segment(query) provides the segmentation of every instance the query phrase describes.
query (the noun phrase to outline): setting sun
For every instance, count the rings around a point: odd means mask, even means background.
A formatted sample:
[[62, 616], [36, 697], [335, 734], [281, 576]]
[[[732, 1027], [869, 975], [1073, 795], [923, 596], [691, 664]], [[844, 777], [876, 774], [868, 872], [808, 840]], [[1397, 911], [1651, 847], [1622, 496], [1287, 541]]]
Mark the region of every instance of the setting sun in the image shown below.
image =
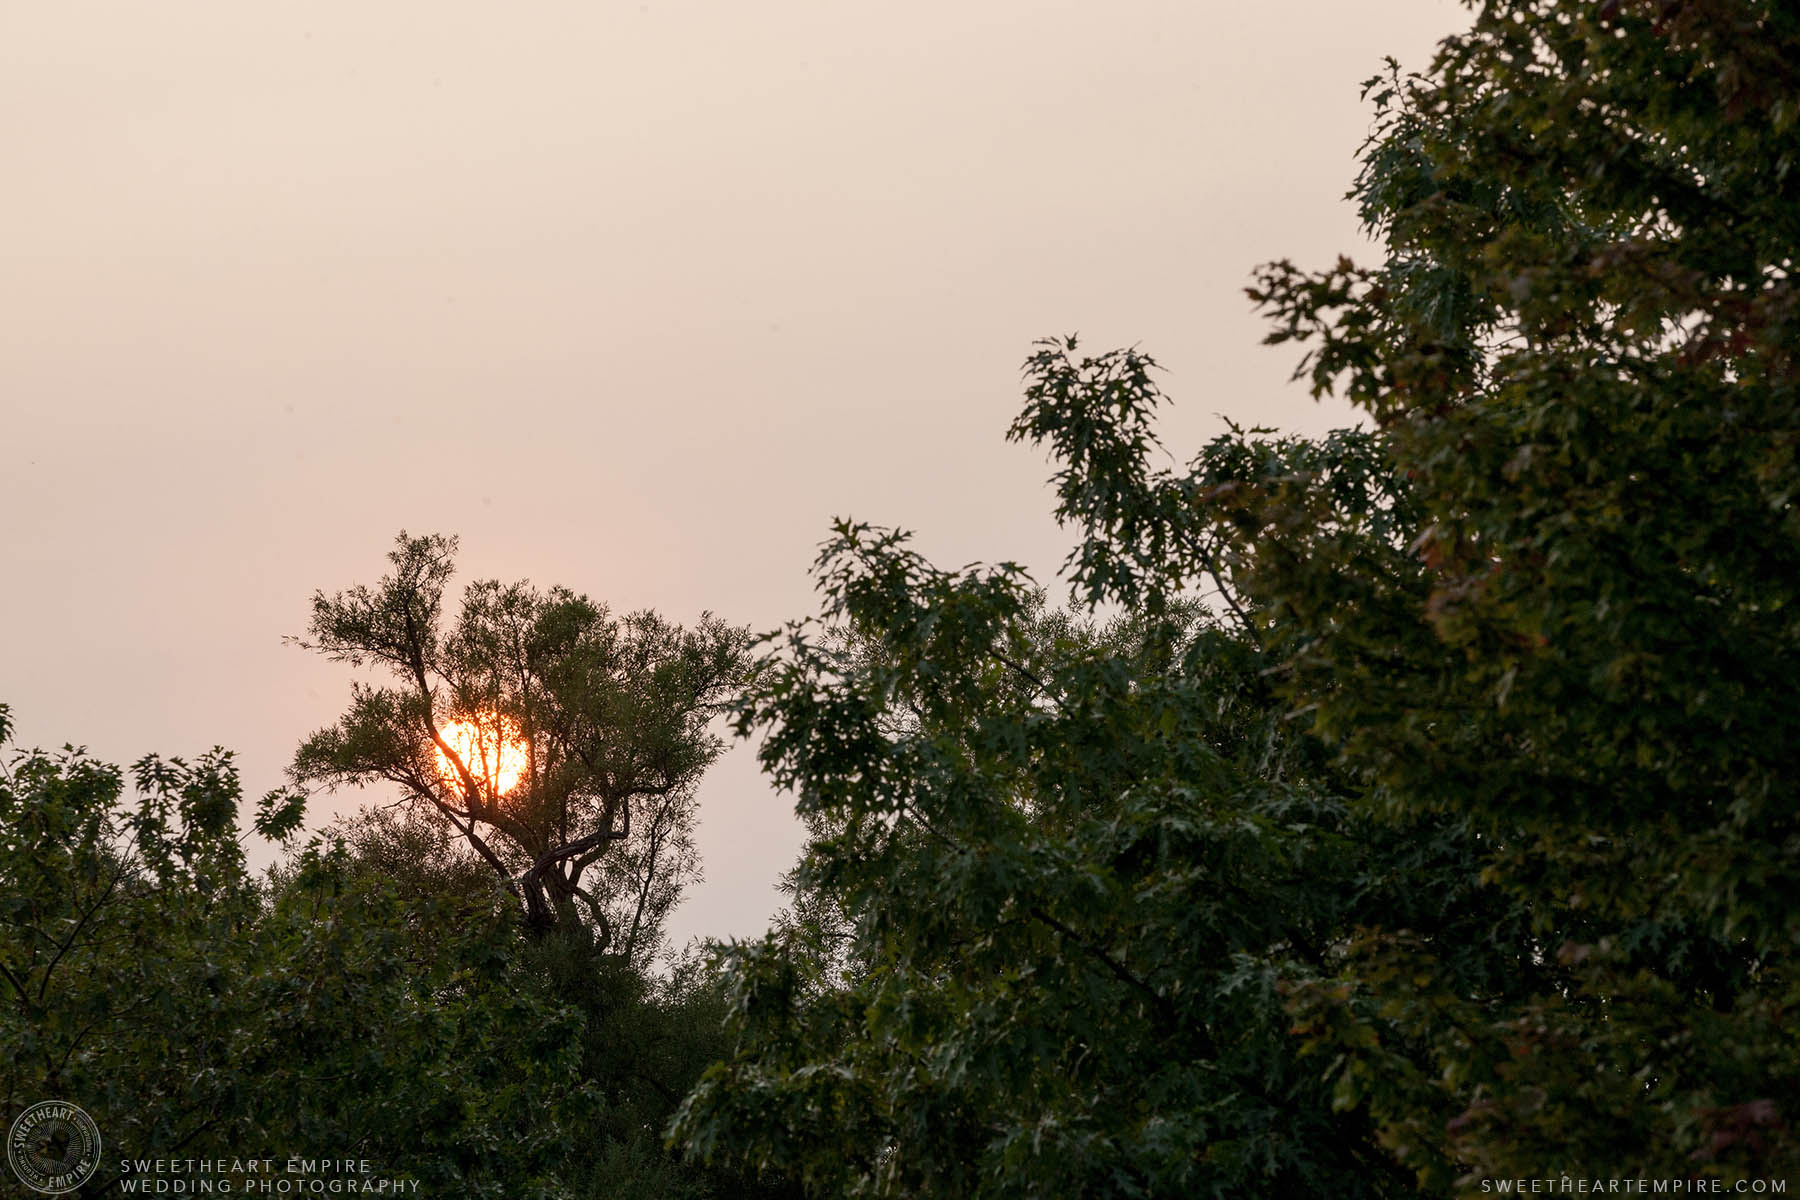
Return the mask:
[[[444, 726], [441, 731], [443, 740], [467, 766], [472, 775], [488, 784], [495, 795], [510, 792], [525, 774], [528, 759], [526, 741], [517, 725], [509, 719], [485, 714], [473, 721], [457, 721]], [[436, 752], [440, 773], [453, 784], [459, 780], [455, 766], [440, 748]]]

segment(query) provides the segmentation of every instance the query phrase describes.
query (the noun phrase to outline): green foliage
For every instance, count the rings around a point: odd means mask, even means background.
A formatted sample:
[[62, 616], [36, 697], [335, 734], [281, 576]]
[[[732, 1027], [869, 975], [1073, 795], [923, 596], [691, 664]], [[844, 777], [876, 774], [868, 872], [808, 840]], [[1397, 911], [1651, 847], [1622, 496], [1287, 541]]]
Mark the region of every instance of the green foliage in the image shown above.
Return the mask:
[[[99, 1122], [109, 1151], [93, 1190], [112, 1188], [120, 1159], [326, 1155], [368, 1159], [380, 1176], [416, 1179], [423, 1195], [689, 1199], [786, 1195], [730, 1174], [681, 1164], [662, 1147], [662, 1129], [706, 1063], [724, 1054], [722, 989], [692, 956], [656, 979], [570, 930], [524, 938], [515, 904], [468, 848], [423, 814], [374, 810], [291, 852], [265, 881], [247, 875], [234, 821], [240, 791], [229, 754], [218, 750], [193, 763], [147, 758], [134, 766], [135, 803], [120, 771], [69, 749], [59, 755], [16, 751], [0, 775], [0, 1102], [9, 1113], [46, 1098], [73, 1098]], [[260, 811], [303, 812], [301, 799], [277, 792]]]
[[[532, 990], [508, 953], [518, 942], [515, 918], [493, 905], [399, 896], [328, 842], [306, 847], [272, 886], [260, 886], [245, 870], [234, 819], [240, 793], [229, 753], [216, 750], [196, 762], [147, 758], [133, 766], [137, 801], [127, 801], [122, 773], [74, 749], [58, 755], [16, 751], [0, 775], [0, 864], [5, 920], [0, 929], [0, 1098], [9, 1112], [46, 1097], [74, 1098], [96, 1119], [113, 1149], [95, 1187], [109, 1186], [119, 1157], [232, 1157], [342, 1147], [392, 1173], [462, 1195], [557, 1195], [555, 1175], [591, 1099], [579, 1071], [580, 1015]], [[293, 796], [275, 796], [262, 811], [298, 811]], [[433, 930], [428, 952], [415, 933]]]
[[[522, 899], [531, 927], [592, 927], [603, 948], [643, 968], [660, 948], [663, 919], [699, 865], [692, 841], [694, 787], [722, 746], [707, 724], [732, 694], [742, 669], [747, 634], [707, 614], [694, 630], [684, 630], [647, 611], [615, 619], [604, 607], [565, 589], [481, 581], [467, 587], [456, 623], [445, 629], [443, 594], [453, 571], [454, 538], [408, 538], [403, 532], [389, 558], [395, 569], [374, 588], [359, 586], [333, 596], [314, 595], [307, 647], [353, 666], [385, 670], [398, 686], [353, 685], [350, 709], [338, 723], [307, 738], [296, 754], [293, 777], [303, 783], [398, 785], [405, 799], [454, 831], [506, 887]], [[503, 752], [524, 758], [517, 785], [502, 787], [495, 765]], [[455, 721], [480, 730], [477, 746], [452, 746], [443, 731]]]
[[[1424, 73], [1371, 79], [1378, 116], [1352, 196], [1385, 250], [1378, 266], [1264, 267], [1252, 291], [1315, 393], [1347, 396], [1369, 423], [1314, 440], [1231, 427], [1182, 470], [1157, 466], [1155, 362], [1131, 350], [1082, 357], [1073, 337], [1038, 345], [1012, 437], [1054, 450], [1058, 516], [1081, 533], [1066, 570], [1082, 609], [1055, 611], [1016, 566], [940, 571], [893, 532], [842, 521], [815, 566], [827, 611], [774, 636], [737, 716], [810, 828], [789, 911], [771, 935], [656, 981], [643, 968], [690, 858], [691, 784], [719, 750], [705, 723], [740, 680], [746, 639], [712, 618], [685, 632], [648, 613], [620, 619], [567, 590], [476, 583], [448, 629], [442, 611], [454, 542], [401, 537], [381, 585], [315, 598], [311, 646], [400, 683], [355, 689], [347, 716], [300, 748], [301, 780], [401, 785], [411, 810], [364, 813], [260, 885], [244, 873], [230, 756], [138, 762], [131, 805], [122, 773], [75, 752], [16, 754], [0, 778], [0, 1087], [10, 1108], [50, 1095], [78, 1096], [116, 1141], [154, 1154], [247, 1144], [347, 1146], [446, 1191], [475, 1195], [1409, 1196], [1522, 1177], [1691, 1179], [1706, 1186], [1800, 1174], [1800, 1052], [1791, 1023], [1800, 928], [1800, 688], [1796, 249], [1800, 239], [1800, 12], [1771, 0], [1488, 0]], [[444, 724], [460, 718], [520, 729], [532, 753], [523, 787], [504, 794], [469, 760], [443, 777]], [[276, 792], [258, 806], [259, 831], [291, 838], [304, 802]], [[684, 1168], [655, 1146], [662, 1130], [706, 1171]]]
[[[1103, 625], [1045, 608], [1014, 567], [950, 574], [926, 565], [898, 535], [843, 523], [818, 564], [832, 612], [846, 638], [805, 622], [788, 628], [741, 717], [743, 730], [766, 729], [762, 758], [777, 783], [793, 791], [814, 833], [795, 880], [816, 911], [730, 956], [733, 1056], [707, 1073], [674, 1131], [697, 1156], [800, 1177], [819, 1195], [1231, 1195], [1250, 1189], [1391, 1196], [1407, 1189], [1357, 1114], [1334, 1114], [1329, 1090], [1298, 1056], [1277, 984], [1283, 961], [1323, 955], [1357, 865], [1343, 805], [1322, 786], [1306, 748], [1286, 736], [1262, 689], [1254, 648], [1189, 601]], [[838, 926], [819, 899], [836, 902], [852, 921]]]
[[[693, 953], [673, 960], [666, 974], [652, 975], [576, 930], [557, 929], [536, 938], [503, 937], [488, 950], [504, 967], [509, 986], [546, 1004], [561, 1006], [569, 1018], [557, 1030], [568, 1043], [543, 1050], [508, 1034], [494, 1052], [501, 1057], [541, 1056], [569, 1062], [581, 1083], [578, 1121], [557, 1124], [567, 1143], [557, 1157], [556, 1180], [568, 1195], [596, 1198], [784, 1196], [727, 1172], [683, 1164], [663, 1148], [662, 1132], [681, 1097], [709, 1063], [727, 1052], [722, 1029], [725, 1002], [718, 980]], [[408, 940], [403, 971], [428, 973], [461, 960], [465, 925], [500, 923], [516, 907], [489, 869], [445, 823], [414, 807], [370, 808], [338, 823], [331, 832], [344, 847], [343, 868], [357, 886], [388, 892], [407, 903]], [[281, 887], [291, 887], [292, 872], [282, 871]]]
[[1383, 266], [1306, 275], [1283, 263], [1266, 271], [1253, 294], [1308, 351], [1301, 368], [1317, 392], [1336, 388], [1370, 413], [1404, 521], [1389, 532], [1345, 530], [1341, 503], [1317, 473], [1269, 474], [1213, 454], [1200, 474], [1209, 526], [1230, 542], [1240, 587], [1265, 613], [1285, 699], [1308, 716], [1377, 809], [1394, 817], [1450, 812], [1470, 821], [1483, 839], [1481, 879], [1526, 915], [1545, 978], [1526, 992], [1459, 989], [1441, 969], [1445, 947], [1394, 926], [1356, 942], [1337, 980], [1296, 994], [1317, 1047], [1343, 1053], [1343, 1094], [1370, 1097], [1390, 1141], [1437, 1180], [1543, 1173], [1560, 1162], [1597, 1175], [1783, 1176], [1799, 1166], [1800, 1056], [1781, 1016], [1795, 1001], [1790, 960], [1800, 929], [1800, 832], [1793, 802], [1800, 706], [1793, 684], [1800, 543], [1796, 463], [1794, 256], [1800, 243], [1798, 17], [1789, 5], [1719, 2], [1650, 5], [1488, 4], [1424, 75], [1371, 80], [1382, 116], [1354, 194], [1388, 253]]
[[937, 572], [892, 535], [845, 523], [819, 561], [833, 635], [803, 624], [785, 631], [742, 717], [814, 831], [796, 878], [812, 909], [729, 959], [735, 1049], [690, 1098], [674, 1131], [692, 1153], [802, 1175], [822, 1194], [1433, 1194], [1516, 1177], [1783, 1179], [1800, 1170], [1800, 1053], [1791, 1030], [1800, 866], [1796, 586], [1800, 581], [1793, 267], [1800, 236], [1800, 16], [1788, 5], [1731, 0], [1585, 4], [1493, 0], [1422, 74], [1371, 80], [1379, 115], [1353, 195], [1386, 254], [1378, 267], [1264, 267], [1251, 294], [1306, 354], [1298, 375], [1361, 406], [1371, 423], [1314, 441], [1233, 427], [1181, 471], [1156, 467], [1154, 362], [1132, 351], [1081, 358], [1073, 338], [1043, 343], [1027, 365], [1027, 405], [1011, 434], [1055, 449], [1059, 516], [1083, 534], [1067, 568], [1080, 600], [1129, 614], [1111, 628], [1043, 614], [1016, 569]]
[[[665, 981], [648, 976], [665, 915], [698, 866], [691, 840], [694, 784], [721, 747], [706, 725], [740, 673], [745, 635], [708, 616], [687, 632], [647, 612], [618, 619], [572, 592], [478, 582], [466, 591], [460, 620], [445, 631], [440, 616], [454, 542], [402, 538], [382, 585], [315, 599], [311, 646], [352, 665], [389, 667], [401, 687], [354, 687], [350, 713], [300, 747], [297, 782], [399, 782], [403, 804], [365, 812], [289, 854], [264, 882], [247, 874], [235, 822], [242, 797], [229, 753], [136, 763], [134, 804], [121, 772], [74, 751], [17, 753], [0, 779], [0, 879], [6, 923], [0, 946], [0, 1090], [10, 1111], [43, 1097], [76, 1097], [126, 1158], [340, 1154], [453, 1195], [692, 1197], [760, 1194], [729, 1173], [682, 1166], [662, 1146], [662, 1129], [704, 1063], [721, 1054], [719, 988], [690, 964]], [[305, 795], [284, 789], [255, 806], [255, 830], [290, 844], [304, 820]], [[499, 787], [493, 741], [503, 733], [525, 752], [519, 786]], [[452, 719], [478, 723], [489, 745], [459, 752], [442, 734]]]

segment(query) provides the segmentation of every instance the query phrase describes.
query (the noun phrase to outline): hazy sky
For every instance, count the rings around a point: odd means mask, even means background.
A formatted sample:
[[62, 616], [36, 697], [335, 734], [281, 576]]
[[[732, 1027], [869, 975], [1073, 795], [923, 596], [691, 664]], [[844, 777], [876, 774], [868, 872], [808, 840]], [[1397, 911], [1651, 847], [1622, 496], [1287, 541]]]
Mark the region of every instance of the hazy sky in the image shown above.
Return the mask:
[[[349, 674], [280, 642], [303, 628], [310, 592], [376, 581], [397, 530], [460, 534], [462, 575], [565, 584], [623, 611], [648, 606], [685, 622], [706, 608], [762, 629], [816, 609], [807, 569], [835, 514], [908, 527], [941, 563], [1014, 559], [1049, 581], [1069, 542], [1050, 521], [1045, 457], [1003, 441], [1032, 339], [1077, 330], [1094, 350], [1136, 342], [1167, 367], [1165, 439], [1182, 460], [1229, 417], [1311, 431], [1346, 420], [1286, 381], [1295, 353], [1266, 347], [1242, 291], [1255, 264], [1279, 256], [1314, 265], [1360, 246], [1344, 193], [1370, 117], [1357, 88], [1388, 53], [1417, 68], [1464, 14], [1448, 0], [1026, 3], [1020, 0], [705, 3], [189, 0], [133, 5], [61, 0], [0, 6], [0, 245], [0, 688], [26, 745], [78, 742], [111, 761], [235, 748], [250, 796], [276, 785], [298, 739], [342, 710]], [[675, 938], [759, 932], [800, 841], [794, 818], [740, 746], [702, 784], [700, 844], [708, 876], [673, 919]], [[314, 802], [319, 818], [380, 796], [345, 793]]]

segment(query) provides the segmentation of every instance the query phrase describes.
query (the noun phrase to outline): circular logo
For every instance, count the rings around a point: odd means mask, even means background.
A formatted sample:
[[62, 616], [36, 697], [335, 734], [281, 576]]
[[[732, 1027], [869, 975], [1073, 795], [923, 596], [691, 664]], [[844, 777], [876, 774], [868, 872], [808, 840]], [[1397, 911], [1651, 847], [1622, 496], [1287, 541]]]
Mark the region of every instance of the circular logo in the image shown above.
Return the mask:
[[48, 1194], [68, 1193], [88, 1181], [98, 1168], [102, 1143], [96, 1123], [81, 1108], [64, 1101], [45, 1101], [30, 1106], [11, 1125], [7, 1139], [7, 1156], [14, 1173], [30, 1188]]

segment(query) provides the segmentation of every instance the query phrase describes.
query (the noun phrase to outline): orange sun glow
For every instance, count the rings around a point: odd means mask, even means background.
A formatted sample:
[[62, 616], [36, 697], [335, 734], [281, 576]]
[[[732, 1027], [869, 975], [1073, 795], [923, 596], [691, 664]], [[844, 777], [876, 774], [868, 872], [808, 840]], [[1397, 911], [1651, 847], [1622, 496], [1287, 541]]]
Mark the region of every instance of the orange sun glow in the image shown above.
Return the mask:
[[[487, 784], [494, 794], [503, 794], [512, 790], [526, 773], [528, 759], [526, 740], [512, 719], [483, 714], [473, 721], [457, 721], [444, 726], [440, 731], [444, 741], [464, 763], [475, 778]], [[441, 748], [436, 753], [439, 770], [447, 782], [459, 787], [459, 774], [454, 764]]]

